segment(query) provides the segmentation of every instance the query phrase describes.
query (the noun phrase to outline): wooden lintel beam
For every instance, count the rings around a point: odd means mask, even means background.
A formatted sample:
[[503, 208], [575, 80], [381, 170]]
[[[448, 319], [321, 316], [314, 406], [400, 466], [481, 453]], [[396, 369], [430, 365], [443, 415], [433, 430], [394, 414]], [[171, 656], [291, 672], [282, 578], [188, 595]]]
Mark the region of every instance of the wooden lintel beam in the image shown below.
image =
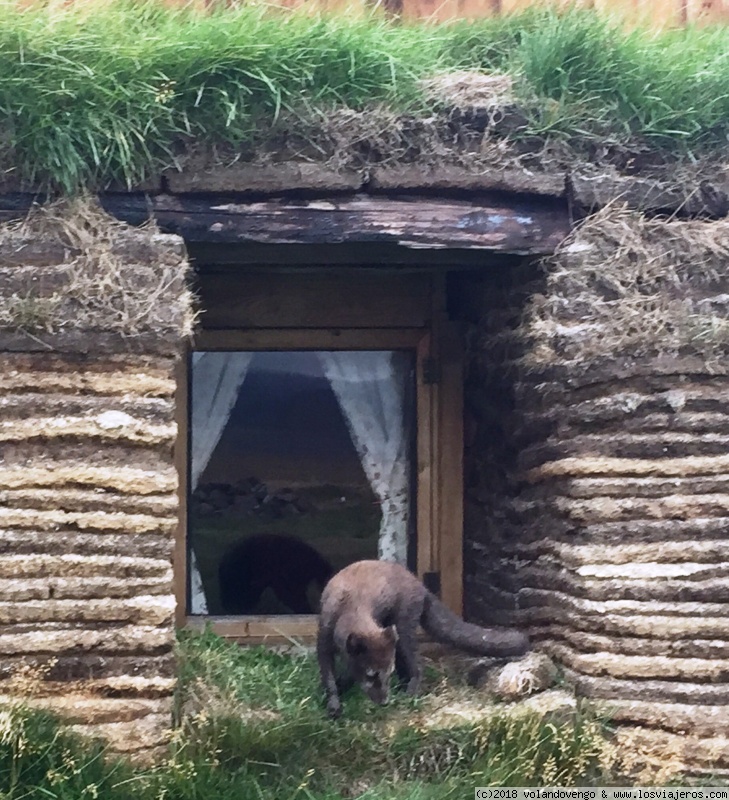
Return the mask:
[[[140, 225], [152, 216], [163, 231], [182, 235], [189, 243], [230, 244], [260, 243], [267, 244], [387, 244], [419, 249], [453, 248], [530, 255], [551, 254], [568, 233], [570, 226], [566, 204], [560, 201], [519, 198], [464, 200], [409, 196], [398, 198], [366, 195], [307, 200], [280, 199], [257, 202], [238, 202], [228, 196], [105, 194], [99, 197], [105, 209], [118, 219]], [[20, 216], [32, 199], [27, 196], [0, 197], [0, 219]]]
[[152, 215], [163, 231], [180, 234], [189, 242], [294, 244], [371, 243], [389, 243], [411, 248], [462, 248], [521, 254], [539, 254], [552, 252], [570, 231], [566, 206], [556, 202], [544, 203], [520, 199], [510, 203], [477, 203], [468, 201], [410, 197], [398, 199], [366, 196], [312, 200], [273, 200], [245, 203], [223, 198], [160, 195], [152, 198], [107, 195], [101, 198], [104, 207], [117, 218], [136, 224]]

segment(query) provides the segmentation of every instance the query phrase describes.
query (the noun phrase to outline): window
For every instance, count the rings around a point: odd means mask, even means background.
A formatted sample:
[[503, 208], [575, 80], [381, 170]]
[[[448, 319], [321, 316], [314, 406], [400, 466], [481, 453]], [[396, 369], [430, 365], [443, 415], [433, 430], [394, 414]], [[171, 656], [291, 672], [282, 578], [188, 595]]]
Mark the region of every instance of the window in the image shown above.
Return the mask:
[[187, 537], [189, 570], [188, 611], [194, 615], [266, 615], [315, 613], [321, 587], [333, 572], [358, 559], [383, 557], [415, 567], [414, 513], [415, 355], [414, 350], [247, 351], [196, 351], [190, 357], [189, 490]]
[[[243, 247], [197, 264], [198, 292], [203, 313], [191, 356], [181, 362], [178, 401], [180, 429], [178, 455], [182, 512], [175, 556], [178, 625], [200, 628], [209, 623], [218, 634], [250, 643], [307, 639], [316, 632], [315, 610], [322, 559], [333, 570], [359, 558], [382, 556], [406, 562], [454, 611], [462, 611], [463, 431], [462, 427], [463, 343], [458, 324], [448, 320], [443, 276], [407, 269], [307, 269], [244, 265], [248, 251]], [[305, 590], [286, 591], [291, 573], [260, 574], [272, 563], [297, 565], [308, 579]], [[224, 585], [238, 587], [239, 592], [221, 596], [221, 562]], [[245, 574], [247, 569], [263, 582], [261, 590]], [[269, 584], [278, 577], [284, 588], [277, 593]], [[293, 538], [293, 546], [271, 536]]]

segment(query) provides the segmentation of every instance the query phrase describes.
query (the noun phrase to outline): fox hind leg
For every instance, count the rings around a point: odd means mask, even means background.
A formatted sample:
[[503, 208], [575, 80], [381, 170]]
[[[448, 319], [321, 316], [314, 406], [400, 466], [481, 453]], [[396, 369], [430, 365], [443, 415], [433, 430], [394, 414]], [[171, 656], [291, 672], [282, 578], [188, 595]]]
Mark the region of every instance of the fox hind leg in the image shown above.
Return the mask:
[[395, 668], [401, 684], [405, 689], [408, 695], [413, 696], [419, 693], [422, 675], [417, 649], [417, 622], [410, 620], [402, 621], [398, 627], [398, 639], [395, 656]]
[[349, 669], [344, 667], [336, 677], [336, 682], [340, 695], [341, 695], [349, 691], [354, 686], [356, 682]]

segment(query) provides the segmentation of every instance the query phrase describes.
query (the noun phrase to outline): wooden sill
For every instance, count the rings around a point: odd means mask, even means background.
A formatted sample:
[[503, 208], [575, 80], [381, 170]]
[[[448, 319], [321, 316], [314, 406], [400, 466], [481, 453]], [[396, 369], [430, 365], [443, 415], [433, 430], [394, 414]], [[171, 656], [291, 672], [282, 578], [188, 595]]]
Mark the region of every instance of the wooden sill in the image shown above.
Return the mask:
[[317, 615], [287, 615], [207, 616], [187, 616], [186, 627], [193, 630], [202, 631], [207, 625], [218, 635], [228, 639], [232, 639], [244, 644], [301, 644], [308, 647], [314, 643], [317, 627]]

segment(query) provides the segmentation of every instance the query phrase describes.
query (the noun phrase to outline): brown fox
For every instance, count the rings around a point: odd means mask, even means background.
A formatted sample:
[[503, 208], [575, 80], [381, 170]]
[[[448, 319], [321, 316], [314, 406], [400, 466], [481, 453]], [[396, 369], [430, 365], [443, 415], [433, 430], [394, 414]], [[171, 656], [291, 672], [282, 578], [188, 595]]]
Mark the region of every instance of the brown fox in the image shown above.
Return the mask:
[[318, 551], [304, 541], [293, 536], [277, 534], [261, 534], [251, 536], [236, 544], [224, 554], [219, 565], [219, 583], [221, 604], [225, 614], [249, 614], [253, 612], [263, 592], [270, 588], [279, 600], [295, 614], [311, 614], [315, 612], [307, 595], [307, 589], [311, 583], [316, 584], [321, 591], [334, 572], [333, 567]]
[[347, 566], [332, 578], [322, 593], [317, 642], [317, 656], [329, 717], [336, 718], [341, 715], [341, 704], [335, 674], [335, 655], [340, 652], [348, 668], [350, 682], [359, 684], [373, 702], [383, 705], [388, 701], [390, 678], [394, 669], [409, 695], [418, 694], [421, 680], [421, 668], [418, 660], [416, 634], [419, 623], [434, 639], [480, 655], [505, 656], [521, 655], [529, 648], [529, 639], [522, 633], [512, 629], [489, 629], [465, 622], [443, 605], [406, 567], [383, 561], [360, 561]]

